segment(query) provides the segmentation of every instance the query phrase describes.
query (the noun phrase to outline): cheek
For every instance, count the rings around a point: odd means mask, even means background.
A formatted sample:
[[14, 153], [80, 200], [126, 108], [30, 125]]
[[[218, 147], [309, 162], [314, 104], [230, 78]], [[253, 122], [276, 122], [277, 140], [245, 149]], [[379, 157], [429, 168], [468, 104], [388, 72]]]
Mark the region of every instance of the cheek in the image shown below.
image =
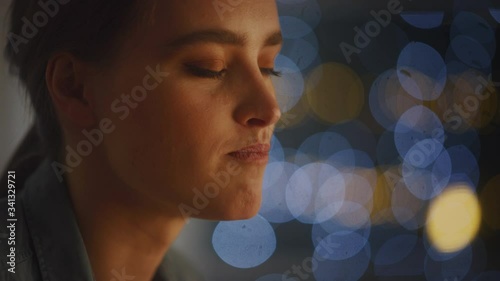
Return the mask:
[[[242, 143], [242, 136], [238, 133], [232, 117], [229, 100], [216, 98], [212, 95], [183, 88], [164, 87], [148, 94], [146, 98], [140, 102], [133, 99], [129, 102], [119, 97], [111, 100], [113, 105], [106, 115], [112, 118], [116, 127], [115, 131], [106, 137], [103, 145], [105, 154], [111, 169], [120, 181], [133, 188], [146, 193], [151, 197], [164, 203], [173, 204], [183, 203], [196, 208], [195, 195], [205, 193], [205, 186], [218, 182], [213, 178], [218, 174], [227, 170], [227, 165], [230, 160], [225, 154]], [[241, 219], [250, 217], [257, 212], [261, 201], [261, 190], [264, 167], [241, 165], [241, 172], [230, 178], [226, 187], [222, 188], [216, 197], [210, 198], [207, 207], [199, 209], [199, 216], [203, 218], [212, 218]], [[195, 193], [194, 188], [200, 192]]]
[[194, 99], [192, 93], [175, 91], [174, 89], [163, 89], [151, 93], [142, 101], [131, 107], [124, 103], [116, 104], [115, 108], [120, 107], [120, 111], [116, 119], [116, 131], [105, 141], [105, 150], [111, 167], [119, 178], [128, 185], [138, 188], [146, 189], [155, 196], [179, 201], [192, 197], [191, 192], [192, 187], [205, 183], [211, 172], [218, 169], [219, 159], [216, 157], [227, 133], [223, 130], [218, 130], [214, 124], [220, 124], [220, 120], [228, 120], [231, 115], [227, 116], [213, 104], [206, 100]]

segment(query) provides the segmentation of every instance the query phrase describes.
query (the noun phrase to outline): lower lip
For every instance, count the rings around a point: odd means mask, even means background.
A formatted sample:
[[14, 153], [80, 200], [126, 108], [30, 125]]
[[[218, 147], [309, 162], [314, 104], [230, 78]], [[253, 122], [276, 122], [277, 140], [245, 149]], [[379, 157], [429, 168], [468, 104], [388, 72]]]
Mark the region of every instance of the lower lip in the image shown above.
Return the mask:
[[232, 152], [234, 153], [229, 153], [228, 155], [240, 162], [246, 163], [259, 164], [267, 164], [267, 163], [269, 159], [269, 154], [264, 152]]

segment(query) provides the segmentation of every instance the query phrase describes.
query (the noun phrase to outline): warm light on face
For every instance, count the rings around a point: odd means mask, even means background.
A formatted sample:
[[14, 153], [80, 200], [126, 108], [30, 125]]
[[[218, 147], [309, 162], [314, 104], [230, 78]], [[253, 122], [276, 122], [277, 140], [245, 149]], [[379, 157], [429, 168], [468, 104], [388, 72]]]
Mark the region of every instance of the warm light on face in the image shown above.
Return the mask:
[[433, 246], [438, 250], [445, 253], [455, 252], [460, 250], [467, 246], [470, 241], [475, 237], [479, 228], [481, 216], [479, 203], [473, 190], [464, 185], [456, 185], [458, 186], [448, 188], [431, 203], [428, 214], [426, 231]]

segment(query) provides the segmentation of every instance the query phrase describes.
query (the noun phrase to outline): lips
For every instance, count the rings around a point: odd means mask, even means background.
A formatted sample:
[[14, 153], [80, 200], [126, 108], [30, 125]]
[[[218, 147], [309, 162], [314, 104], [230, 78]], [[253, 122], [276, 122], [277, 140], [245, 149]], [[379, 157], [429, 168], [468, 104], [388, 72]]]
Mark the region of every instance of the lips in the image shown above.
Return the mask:
[[254, 162], [262, 164], [263, 163], [267, 163], [268, 158], [270, 149], [270, 144], [259, 144], [251, 146], [229, 153], [228, 155], [240, 161], [250, 163]]

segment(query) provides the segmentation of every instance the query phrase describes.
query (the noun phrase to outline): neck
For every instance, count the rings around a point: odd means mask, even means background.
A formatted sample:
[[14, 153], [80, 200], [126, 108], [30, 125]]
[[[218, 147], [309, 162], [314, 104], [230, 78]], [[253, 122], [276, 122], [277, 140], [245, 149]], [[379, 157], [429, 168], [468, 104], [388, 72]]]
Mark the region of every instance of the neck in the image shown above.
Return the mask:
[[157, 203], [151, 198], [137, 190], [121, 182], [103, 159], [98, 159], [97, 152], [87, 158], [71, 173], [66, 175], [69, 191], [80, 230], [96, 280], [112, 280], [125, 275], [136, 280], [151, 280], [166, 253], [184, 226], [185, 220], [172, 208]]

